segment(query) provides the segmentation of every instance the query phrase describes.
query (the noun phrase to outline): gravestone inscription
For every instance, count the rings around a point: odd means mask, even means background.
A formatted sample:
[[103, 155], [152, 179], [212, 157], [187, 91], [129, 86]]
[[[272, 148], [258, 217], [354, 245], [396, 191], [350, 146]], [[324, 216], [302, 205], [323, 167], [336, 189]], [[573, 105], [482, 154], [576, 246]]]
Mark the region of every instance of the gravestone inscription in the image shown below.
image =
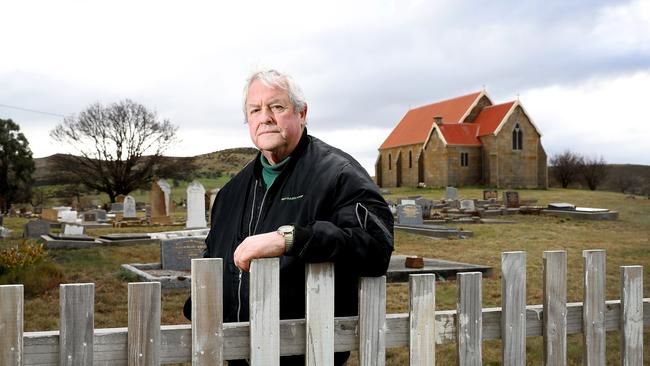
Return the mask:
[[464, 211], [475, 211], [475, 205], [473, 200], [461, 200], [460, 203], [460, 209]]
[[498, 198], [498, 191], [496, 190], [483, 190], [483, 199], [486, 200], [494, 199], [497, 200]]
[[519, 193], [516, 191], [507, 191], [504, 193], [505, 197], [505, 204], [507, 208], [516, 208], [520, 207], [519, 197]]
[[206, 247], [204, 241], [199, 238], [190, 238], [187, 237], [183, 238], [165, 239], [161, 240], [161, 265], [163, 270], [191, 270], [191, 259], [203, 257], [203, 252]]
[[404, 225], [419, 225], [423, 224], [423, 220], [422, 209], [419, 205], [411, 204], [403, 204], [397, 206], [398, 216], [398, 223]]

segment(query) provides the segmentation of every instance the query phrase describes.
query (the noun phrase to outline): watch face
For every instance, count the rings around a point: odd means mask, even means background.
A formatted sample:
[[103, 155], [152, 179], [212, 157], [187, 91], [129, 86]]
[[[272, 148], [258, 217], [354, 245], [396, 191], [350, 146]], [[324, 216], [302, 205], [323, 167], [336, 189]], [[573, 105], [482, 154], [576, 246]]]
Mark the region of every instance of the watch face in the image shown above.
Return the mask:
[[294, 227], [290, 225], [284, 225], [279, 228], [278, 227], [278, 231], [282, 233], [283, 234], [289, 234], [294, 232]]

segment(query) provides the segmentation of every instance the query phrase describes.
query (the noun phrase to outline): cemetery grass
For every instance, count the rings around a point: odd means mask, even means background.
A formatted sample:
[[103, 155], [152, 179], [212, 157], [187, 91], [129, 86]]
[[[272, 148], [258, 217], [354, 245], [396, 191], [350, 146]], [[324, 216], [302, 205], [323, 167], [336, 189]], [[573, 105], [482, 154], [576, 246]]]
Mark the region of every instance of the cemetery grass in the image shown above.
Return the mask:
[[[527, 304], [542, 304], [542, 253], [547, 250], [566, 250], [568, 263], [568, 302], [582, 301], [582, 251], [588, 249], [606, 249], [606, 299], [619, 299], [620, 274], [618, 266], [639, 264], [645, 267], [644, 294], [650, 294], [650, 250], [650, 201], [644, 198], [630, 199], [619, 193], [556, 189], [544, 190], [520, 190], [521, 199], [537, 199], [537, 205], [545, 205], [551, 202], [568, 202], [585, 207], [603, 207], [619, 211], [619, 221], [583, 221], [547, 216], [525, 215], [502, 216], [517, 224], [476, 224], [450, 225], [474, 232], [473, 238], [458, 240], [438, 240], [397, 231], [395, 238], [395, 254], [411, 254], [490, 266], [494, 269], [494, 277], [483, 279], [483, 307], [501, 306], [500, 258], [503, 251], [524, 250], [527, 254]], [[63, 267], [64, 283], [95, 282], [95, 328], [125, 327], [127, 323], [127, 282], [133, 278], [119, 269], [122, 263], [150, 263], [159, 261], [159, 245], [148, 245], [48, 251], [54, 260]], [[25, 331], [57, 330], [58, 326], [59, 291], [55, 288], [25, 300]], [[182, 315], [182, 306], [190, 290], [164, 290], [162, 294], [162, 324], [183, 324], [188, 322]], [[404, 284], [389, 284], [387, 291], [387, 313], [408, 312], [408, 286]], [[441, 280], [436, 285], [436, 309], [455, 309], [457, 288], [454, 280]], [[388, 199], [417, 195], [438, 200], [444, 196], [443, 189], [392, 189]], [[531, 365], [541, 364], [543, 349], [541, 337], [528, 337], [527, 342], [527, 363]], [[23, 241], [20, 237], [25, 219], [5, 218], [5, 225], [14, 231], [13, 238], [0, 241], [0, 250]], [[581, 365], [582, 349], [581, 335], [568, 336], [568, 364]], [[483, 346], [483, 358], [486, 365], [500, 364], [500, 341], [484, 341]], [[607, 364], [619, 364], [619, 341], [617, 332], [607, 333]], [[96, 236], [112, 232], [147, 232], [183, 229], [181, 227], [128, 228], [89, 230], [88, 234]], [[437, 345], [436, 352], [437, 364], [456, 364], [455, 345]], [[387, 365], [408, 364], [408, 349], [392, 349], [387, 351]], [[482, 198], [482, 188], [461, 188], [458, 196], [462, 198]], [[646, 360], [650, 360], [650, 346], [644, 349]], [[646, 331], [644, 337], [649, 340], [650, 333]], [[357, 364], [355, 354], [351, 365]]]

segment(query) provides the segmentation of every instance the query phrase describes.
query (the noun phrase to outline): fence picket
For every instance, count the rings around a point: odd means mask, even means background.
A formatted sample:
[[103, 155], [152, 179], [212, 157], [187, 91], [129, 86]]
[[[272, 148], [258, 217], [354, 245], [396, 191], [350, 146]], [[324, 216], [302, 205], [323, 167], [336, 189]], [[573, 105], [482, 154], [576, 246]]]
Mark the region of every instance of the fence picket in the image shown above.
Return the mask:
[[306, 365], [311, 366], [321, 365], [323, 366], [334, 365], [334, 263], [311, 263], [306, 265], [306, 351]]
[[279, 258], [264, 258], [252, 260], [250, 271], [250, 347], [251, 365], [279, 366], [280, 345], [279, 298]]
[[161, 334], [160, 329], [161, 307], [161, 286], [159, 282], [128, 283], [128, 359], [129, 365], [146, 366], [160, 365], [160, 354]]
[[621, 266], [621, 325], [620, 329], [621, 333], [621, 362], [622, 366], [643, 365], [643, 306], [642, 302], [643, 286], [643, 267], [639, 266]]
[[606, 335], [605, 328], [605, 251], [601, 250], [583, 250], [584, 264], [584, 285], [583, 328], [583, 361], [585, 366], [605, 366], [606, 353], [605, 342]]
[[543, 301], [544, 311], [544, 333], [543, 337], [544, 347], [544, 365], [566, 365], [567, 319], [567, 262], [566, 251], [546, 251], [543, 253], [544, 275]]
[[2, 285], [0, 288], [0, 365], [13, 366], [22, 366], [23, 340], [24, 293], [23, 285]]
[[59, 355], [59, 364], [67, 366], [92, 366], [94, 359], [93, 351], [94, 343], [94, 283], [86, 283], [84, 284], [62, 284], [60, 287], [60, 318]]
[[385, 352], [386, 306], [386, 276], [380, 277], [365, 277], [360, 279], [359, 302], [359, 364], [362, 366], [381, 366], [385, 365]]
[[526, 364], [526, 310], [526, 253], [521, 251], [502, 253], [502, 315], [501, 319], [502, 357], [502, 364], [505, 366], [518, 366]]
[[192, 278], [191, 287], [192, 309], [192, 364], [196, 366], [219, 365], [223, 364], [223, 260], [219, 258], [210, 258], [208, 259], [193, 259], [191, 263], [191, 272]]
[[458, 273], [458, 288], [457, 317], [457, 342], [458, 364], [469, 366], [482, 366], [482, 272]]
[[419, 274], [409, 276], [409, 327], [410, 331], [409, 340], [409, 353], [410, 365], [417, 365], [422, 366], [435, 364], [435, 287], [435, 274]]

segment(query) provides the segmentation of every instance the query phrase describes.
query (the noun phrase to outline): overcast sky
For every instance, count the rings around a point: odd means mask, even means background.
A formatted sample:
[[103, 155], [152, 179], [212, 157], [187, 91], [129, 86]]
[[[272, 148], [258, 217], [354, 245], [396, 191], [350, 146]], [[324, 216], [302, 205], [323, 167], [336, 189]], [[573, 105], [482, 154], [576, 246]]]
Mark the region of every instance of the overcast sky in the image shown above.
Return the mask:
[[[650, 114], [650, 1], [404, 1], [184, 1], [0, 1], [0, 118], [10, 118], [19, 124], [37, 158], [68, 150], [52, 142], [48, 132], [65, 116], [77, 113], [95, 101], [107, 104], [126, 98], [138, 101], [179, 126], [180, 143], [168, 151], [167, 155], [190, 156], [233, 147], [252, 146], [241, 112], [241, 95], [245, 79], [255, 69], [272, 67], [291, 74], [302, 85], [309, 105], [308, 124], [310, 133], [352, 154], [373, 174], [378, 147], [409, 108], [485, 89], [495, 103], [519, 99], [543, 134], [542, 142], [549, 156], [567, 149], [592, 156], [602, 156], [610, 163], [650, 164]], [[22, 111], [8, 106], [47, 112], [53, 115]]]

